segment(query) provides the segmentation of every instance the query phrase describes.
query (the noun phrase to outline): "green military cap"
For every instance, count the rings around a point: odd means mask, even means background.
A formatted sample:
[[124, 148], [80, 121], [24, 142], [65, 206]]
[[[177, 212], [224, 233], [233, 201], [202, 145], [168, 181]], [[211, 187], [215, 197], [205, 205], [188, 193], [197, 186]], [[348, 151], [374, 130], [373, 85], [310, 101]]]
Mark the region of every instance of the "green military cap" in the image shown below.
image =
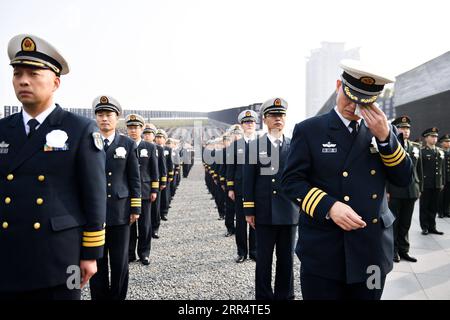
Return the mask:
[[450, 142], [450, 134], [446, 134], [444, 135], [439, 138], [439, 142]]
[[410, 128], [411, 126], [411, 119], [407, 116], [403, 116], [396, 118], [393, 122], [392, 120], [392, 125], [396, 126], [398, 128]]
[[435, 136], [438, 137], [439, 130], [437, 129], [439, 128], [433, 127], [432, 128], [426, 129], [422, 134], [423, 137], [431, 136]]

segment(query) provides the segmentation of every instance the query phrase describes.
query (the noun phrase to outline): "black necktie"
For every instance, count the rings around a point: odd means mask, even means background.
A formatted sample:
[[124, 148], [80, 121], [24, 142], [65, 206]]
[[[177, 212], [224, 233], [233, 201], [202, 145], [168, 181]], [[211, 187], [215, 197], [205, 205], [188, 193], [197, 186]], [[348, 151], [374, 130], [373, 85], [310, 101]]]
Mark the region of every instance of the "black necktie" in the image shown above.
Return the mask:
[[349, 125], [350, 128], [352, 128], [351, 136], [354, 138], [357, 136], [358, 132], [358, 122], [356, 120], [352, 120]]
[[108, 139], [104, 139], [104, 150], [107, 151], [109, 147], [109, 140]]
[[36, 127], [40, 125], [39, 121], [33, 118], [34, 119], [30, 119], [27, 123], [29, 127], [30, 130], [29, 131], [28, 138], [31, 138], [32, 136], [36, 131]]
[[275, 145], [278, 149], [279, 148], [281, 144], [281, 140], [277, 139], [275, 141]]

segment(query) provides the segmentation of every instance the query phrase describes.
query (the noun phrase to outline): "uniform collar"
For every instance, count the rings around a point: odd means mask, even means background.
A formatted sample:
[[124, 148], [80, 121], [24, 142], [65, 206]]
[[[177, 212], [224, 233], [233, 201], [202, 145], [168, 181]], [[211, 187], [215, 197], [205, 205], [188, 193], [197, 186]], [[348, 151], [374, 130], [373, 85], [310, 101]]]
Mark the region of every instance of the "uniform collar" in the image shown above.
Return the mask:
[[106, 137], [102, 135], [102, 138], [103, 140], [108, 139], [110, 145], [113, 141], [114, 141], [116, 133], [115, 134], [115, 130], [114, 133], [111, 135], [107, 137]]
[[[349, 123], [350, 125], [351, 121], [343, 117], [343, 116], [339, 111], [336, 105], [334, 109], [336, 113], [346, 127], [349, 128]], [[361, 126], [361, 124], [362, 118], [358, 119], [360, 120], [357, 120], [358, 125]]]
[[284, 135], [280, 136], [282, 137], [277, 138], [273, 136], [269, 133], [267, 135], [268, 138], [274, 146], [276, 146], [275, 141], [278, 140], [280, 141], [280, 145], [281, 147], [284, 141]]
[[[39, 122], [39, 125], [35, 128], [37, 129], [56, 108], [56, 104], [53, 104], [44, 111], [34, 118], [35, 119]], [[22, 108], [22, 115], [25, 129], [27, 134], [29, 133], [29, 129], [28, 122], [29, 120], [33, 119], [33, 117], [27, 113], [23, 107]]]

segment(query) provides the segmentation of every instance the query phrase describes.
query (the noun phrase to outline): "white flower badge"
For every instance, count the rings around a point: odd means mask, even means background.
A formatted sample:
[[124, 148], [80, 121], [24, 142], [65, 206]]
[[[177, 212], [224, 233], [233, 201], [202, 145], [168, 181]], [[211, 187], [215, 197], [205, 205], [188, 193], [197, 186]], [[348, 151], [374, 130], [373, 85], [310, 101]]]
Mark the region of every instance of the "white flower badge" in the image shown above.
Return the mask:
[[63, 151], [68, 150], [67, 139], [68, 141], [68, 136], [66, 132], [61, 130], [54, 130], [52, 131], [46, 135], [46, 143], [44, 147], [45, 152], [46, 151]]
[[140, 157], [142, 158], [144, 157], [148, 157], [148, 150], [146, 149], [141, 149], [140, 152]]
[[115, 149], [115, 153], [114, 157], [117, 158], [125, 159], [127, 152], [125, 148], [123, 147], [119, 147]]

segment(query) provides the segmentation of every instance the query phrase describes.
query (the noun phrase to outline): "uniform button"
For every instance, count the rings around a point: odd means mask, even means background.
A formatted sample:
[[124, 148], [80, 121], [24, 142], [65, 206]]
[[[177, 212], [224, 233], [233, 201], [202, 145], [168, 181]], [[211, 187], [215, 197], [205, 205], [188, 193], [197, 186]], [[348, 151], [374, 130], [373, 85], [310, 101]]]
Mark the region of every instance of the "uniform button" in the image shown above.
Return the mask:
[[108, 195], [108, 198], [111, 198], [111, 195]]
[[371, 170], [371, 172], [370, 172], [372, 176], [376, 174], [376, 170]]
[[10, 197], [6, 197], [8, 198], [5, 198], [5, 204], [7, 204], [7, 205], [11, 203], [11, 201], [12, 201]]
[[372, 195], [372, 199], [375, 199], [373, 200], [377, 199], [378, 195], [377, 197], [377, 194], [374, 194]]
[[112, 176], [112, 172], [109, 172], [108, 175], [111, 176]]
[[275, 183], [277, 181], [274, 179], [272, 179], [272, 182]]
[[349, 196], [345, 196], [344, 199], [346, 202], [350, 201], [350, 197]]
[[273, 167], [270, 169], [273, 171], [276, 169]]
[[111, 187], [112, 184], [110, 183], [108, 183], [108, 187]]
[[36, 199], [36, 204], [38, 205], [42, 205], [44, 202], [45, 201], [41, 198], [37, 198], [39, 199]]
[[38, 181], [41, 182], [45, 181], [45, 176], [44, 175], [40, 175], [39, 177], [38, 175]]
[[346, 177], [345, 178], [349, 176], [348, 172], [344, 171], [342, 175], [344, 176], [342, 177]]
[[33, 226], [35, 230], [39, 230], [41, 227], [40, 223], [36, 222]]
[[14, 179], [14, 175], [13, 174], [9, 174], [7, 177], [8, 182], [9, 181], [12, 181]]
[[374, 224], [377, 224], [378, 222], [378, 218], [377, 220], [376, 218], [372, 220], [373, 225]]
[[272, 193], [276, 195], [277, 193], [277, 191], [272, 191], [274, 192]]
[[3, 222], [2, 224], [2, 228], [5, 229], [7, 229], [9, 225], [7, 222]]

